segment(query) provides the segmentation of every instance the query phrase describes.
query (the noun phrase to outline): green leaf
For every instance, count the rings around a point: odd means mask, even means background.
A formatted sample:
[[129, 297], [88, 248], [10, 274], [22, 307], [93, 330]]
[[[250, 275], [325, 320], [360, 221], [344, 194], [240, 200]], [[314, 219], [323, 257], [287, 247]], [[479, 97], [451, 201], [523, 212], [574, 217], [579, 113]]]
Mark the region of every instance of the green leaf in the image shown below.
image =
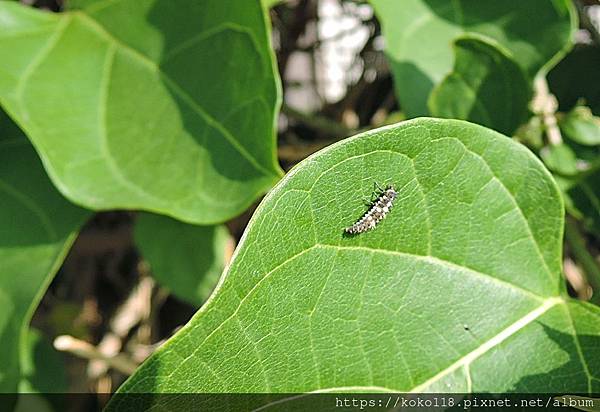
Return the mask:
[[178, 297], [192, 304], [200, 306], [208, 297], [214, 288], [225, 266], [226, 247], [233, 242], [225, 226], [196, 226], [183, 223], [164, 216], [143, 213], [138, 216], [134, 232], [135, 240], [144, 258], [150, 265], [153, 275], [160, 284], [168, 288]]
[[[245, 392], [368, 391], [381, 390], [404, 391], [483, 392], [588, 392], [600, 390], [600, 308], [567, 298], [561, 273], [563, 206], [556, 184], [538, 159], [523, 146], [485, 127], [456, 120], [416, 119], [356, 136], [326, 148], [299, 164], [268, 194], [254, 214], [220, 286], [190, 322], [153, 355], [120, 389], [108, 410], [121, 410], [130, 398], [118, 395], [136, 392]], [[372, 191], [373, 181], [393, 183], [398, 192], [393, 210], [373, 231], [347, 237], [343, 230], [366, 212], [362, 199]]]
[[20, 396], [14, 412], [42, 411], [46, 410], [50, 411], [54, 410], [58, 411], [67, 409], [63, 397], [55, 396], [43, 396], [50, 394], [67, 393], [68, 387], [65, 366], [62, 356], [43, 335], [40, 331], [32, 328], [28, 330], [23, 346], [22, 361], [22, 379], [19, 385], [19, 393], [27, 393], [27, 396]]
[[433, 90], [428, 102], [429, 110], [432, 115], [447, 118], [452, 118], [472, 121], [510, 135], [526, 120], [528, 112], [528, 104], [532, 94], [530, 84], [523, 72], [507, 51], [498, 44], [484, 37], [471, 35], [457, 39], [454, 46], [455, 54], [454, 69]]
[[28, 325], [34, 310], [61, 263], [77, 231], [89, 213], [67, 202], [54, 188], [46, 175], [39, 159], [28, 141], [0, 110], [0, 308], [0, 388], [0, 392], [15, 392], [20, 379], [20, 362], [27, 344]]
[[560, 144], [549, 146], [541, 150], [540, 155], [547, 167], [551, 170], [561, 175], [572, 176], [578, 174], [577, 161], [576, 154], [570, 146], [564, 143], [560, 143]]
[[593, 113], [600, 116], [600, 82], [596, 80], [600, 78], [600, 46], [578, 45], [548, 73], [547, 79], [550, 90], [559, 99], [559, 109], [564, 112], [571, 110], [582, 99], [586, 105], [591, 107]]
[[77, 9], [57, 15], [25, 7], [11, 1], [0, 1], [0, 75], [0, 101], [36, 146], [55, 185], [72, 201], [93, 209], [125, 208], [150, 210], [195, 223], [210, 224], [223, 221], [240, 213], [279, 179], [281, 172], [275, 158], [275, 114], [280, 101], [265, 13], [259, 0], [226, 2], [219, 0], [206, 0], [192, 6], [185, 0], [80, 0], [71, 2]]
[[68, 386], [67, 379], [62, 356], [43, 335], [40, 331], [30, 328], [27, 333], [23, 346], [22, 380], [20, 384], [19, 392], [24, 393], [66, 393]]
[[560, 129], [564, 135], [573, 141], [582, 145], [591, 146], [595, 146], [600, 145], [600, 118], [593, 115], [589, 107], [582, 106], [577, 106], [562, 118], [559, 123]]
[[381, 24], [386, 43], [386, 53], [392, 67], [397, 95], [403, 109], [409, 117], [428, 114], [427, 100], [431, 91], [452, 70], [453, 64], [452, 44], [455, 39], [465, 33], [477, 33], [493, 39], [510, 51], [525, 72], [531, 77], [560, 57], [571, 44], [570, 39], [577, 27], [576, 13], [570, 0], [530, 0], [478, 1], [458, 0], [454, 1], [440, 0], [371, 0]]
[[520, 126], [515, 132], [514, 136], [516, 140], [522, 143], [531, 148], [540, 149], [544, 146], [544, 125], [542, 119], [538, 116], [533, 116], [528, 119], [528, 121]]

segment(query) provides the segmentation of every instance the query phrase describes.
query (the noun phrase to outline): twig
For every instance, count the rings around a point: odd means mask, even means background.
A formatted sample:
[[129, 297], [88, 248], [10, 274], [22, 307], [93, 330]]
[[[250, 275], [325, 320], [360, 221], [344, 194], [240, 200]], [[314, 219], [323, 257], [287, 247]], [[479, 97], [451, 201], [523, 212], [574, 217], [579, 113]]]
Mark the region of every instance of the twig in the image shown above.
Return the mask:
[[143, 277], [124, 303], [117, 311], [110, 323], [110, 328], [118, 337], [123, 338], [127, 335], [132, 328], [142, 320], [148, 318], [150, 309], [150, 303], [155, 283], [151, 277]]
[[[114, 358], [122, 350], [123, 340], [134, 327], [148, 317], [150, 309], [150, 304], [154, 287], [154, 282], [151, 277], [146, 276], [141, 279], [139, 283], [133, 290], [121, 307], [119, 307], [116, 313], [109, 323], [109, 330], [95, 348], [107, 358]], [[88, 366], [88, 372], [89, 376], [95, 379], [100, 378], [107, 370], [110, 365], [102, 359], [92, 359]]]
[[60, 335], [54, 341], [54, 347], [58, 350], [68, 352], [79, 357], [90, 360], [101, 360], [111, 367], [128, 376], [132, 374], [137, 369], [138, 364], [134, 362], [121, 353], [113, 357], [107, 356], [101, 352], [98, 348], [91, 344], [68, 335]]
[[565, 223], [565, 237], [576, 260], [581, 266], [583, 268], [585, 277], [590, 286], [592, 287], [593, 293], [590, 301], [597, 304], [600, 304], [600, 268], [594, 258], [587, 249], [586, 242], [577, 225], [571, 218], [567, 218]]
[[548, 140], [551, 145], [558, 145], [562, 143], [562, 136], [559, 128], [557, 124], [556, 113], [558, 106], [558, 102], [554, 95], [550, 93], [547, 82], [545, 77], [540, 76], [535, 79], [534, 86], [535, 94], [531, 106], [534, 113], [542, 118]]
[[577, 294], [577, 297], [582, 300], [589, 300], [593, 295], [593, 291], [587, 280], [587, 279], [579, 265], [576, 264], [573, 260], [569, 258], [565, 258], [563, 261], [563, 271], [566, 278], [569, 283], [573, 288]]

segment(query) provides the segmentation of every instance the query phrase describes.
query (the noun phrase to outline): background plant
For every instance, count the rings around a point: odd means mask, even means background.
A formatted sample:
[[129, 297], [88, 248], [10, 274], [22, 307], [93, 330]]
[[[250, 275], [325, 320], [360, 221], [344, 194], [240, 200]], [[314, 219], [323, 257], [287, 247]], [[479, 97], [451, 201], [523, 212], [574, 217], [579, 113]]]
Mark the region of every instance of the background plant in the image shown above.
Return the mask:
[[[0, 121], [1, 187], [0, 302], [9, 309], [0, 321], [0, 390], [49, 392], [48, 377], [64, 361], [46, 340], [64, 334], [53, 346], [74, 353], [66, 359], [70, 376], [58, 390], [112, 391], [208, 298], [236, 243], [240, 243], [218, 293], [123, 386], [121, 391], [306, 391], [348, 386], [404, 390], [563, 390], [565, 382], [547, 376], [570, 376], [570, 391], [598, 392], [598, 309], [567, 296], [597, 302], [600, 274], [597, 258], [599, 227], [598, 147], [600, 143], [597, 3], [561, 1], [455, 2], [415, 0], [248, 2], [211, 2], [74, 0], [67, 3], [37, 2], [61, 13], [45, 13], [12, 0], [0, 2], [0, 101], [4, 112]], [[378, 179], [391, 179], [402, 188], [400, 205], [381, 229], [355, 239], [344, 239], [338, 229], [362, 214], [361, 195]], [[327, 146], [359, 131], [422, 115], [469, 120], [513, 137], [513, 141], [489, 130], [452, 121], [417, 120]], [[512, 359], [522, 367], [495, 378], [486, 375], [487, 362], [497, 366], [500, 359]], [[323, 147], [327, 147], [281, 180], [284, 171]], [[380, 369], [391, 352], [404, 368]], [[51, 353], [49, 366], [33, 361], [36, 350]], [[261, 195], [280, 182], [254, 213]], [[201, 371], [195, 380], [186, 379], [191, 369]], [[278, 378], [293, 369], [293, 381]], [[382, 319], [372, 330], [368, 326], [372, 318]], [[325, 360], [334, 357], [338, 370]], [[336, 70], [346, 75], [336, 82]], [[543, 350], [544, 362], [534, 360]]]

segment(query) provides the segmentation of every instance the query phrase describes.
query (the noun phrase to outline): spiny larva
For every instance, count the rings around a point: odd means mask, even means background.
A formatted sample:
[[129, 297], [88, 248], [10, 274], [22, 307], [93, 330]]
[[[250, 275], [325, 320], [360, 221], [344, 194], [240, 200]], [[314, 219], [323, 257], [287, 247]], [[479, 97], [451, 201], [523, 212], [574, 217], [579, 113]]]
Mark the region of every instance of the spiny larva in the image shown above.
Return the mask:
[[397, 192], [393, 186], [389, 185], [383, 190], [381, 192], [370, 208], [361, 219], [359, 219], [356, 223], [349, 227], [345, 228], [345, 232], [349, 234], [359, 234], [370, 230], [376, 227], [379, 222], [384, 219], [391, 209], [394, 201], [397, 195]]

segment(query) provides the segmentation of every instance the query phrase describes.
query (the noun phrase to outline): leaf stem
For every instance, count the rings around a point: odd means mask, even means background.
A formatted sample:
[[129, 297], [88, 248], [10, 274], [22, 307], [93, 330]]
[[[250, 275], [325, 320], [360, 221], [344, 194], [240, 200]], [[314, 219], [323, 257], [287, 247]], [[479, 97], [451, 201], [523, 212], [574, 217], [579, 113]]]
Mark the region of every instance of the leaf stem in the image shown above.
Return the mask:
[[543, 76], [538, 76], [534, 82], [534, 88], [535, 92], [533, 100], [531, 104], [532, 111], [542, 119], [550, 145], [558, 145], [562, 143], [562, 136], [557, 123], [556, 112], [558, 108], [558, 102], [555, 96], [550, 93], [546, 78]]
[[132, 374], [136, 370], [139, 365], [127, 357], [123, 354], [119, 354], [115, 356], [107, 356], [95, 346], [89, 343], [68, 335], [61, 335], [56, 338], [54, 342], [54, 347], [58, 350], [68, 352], [79, 357], [90, 360], [100, 360], [106, 362], [107, 365], [128, 376]]

